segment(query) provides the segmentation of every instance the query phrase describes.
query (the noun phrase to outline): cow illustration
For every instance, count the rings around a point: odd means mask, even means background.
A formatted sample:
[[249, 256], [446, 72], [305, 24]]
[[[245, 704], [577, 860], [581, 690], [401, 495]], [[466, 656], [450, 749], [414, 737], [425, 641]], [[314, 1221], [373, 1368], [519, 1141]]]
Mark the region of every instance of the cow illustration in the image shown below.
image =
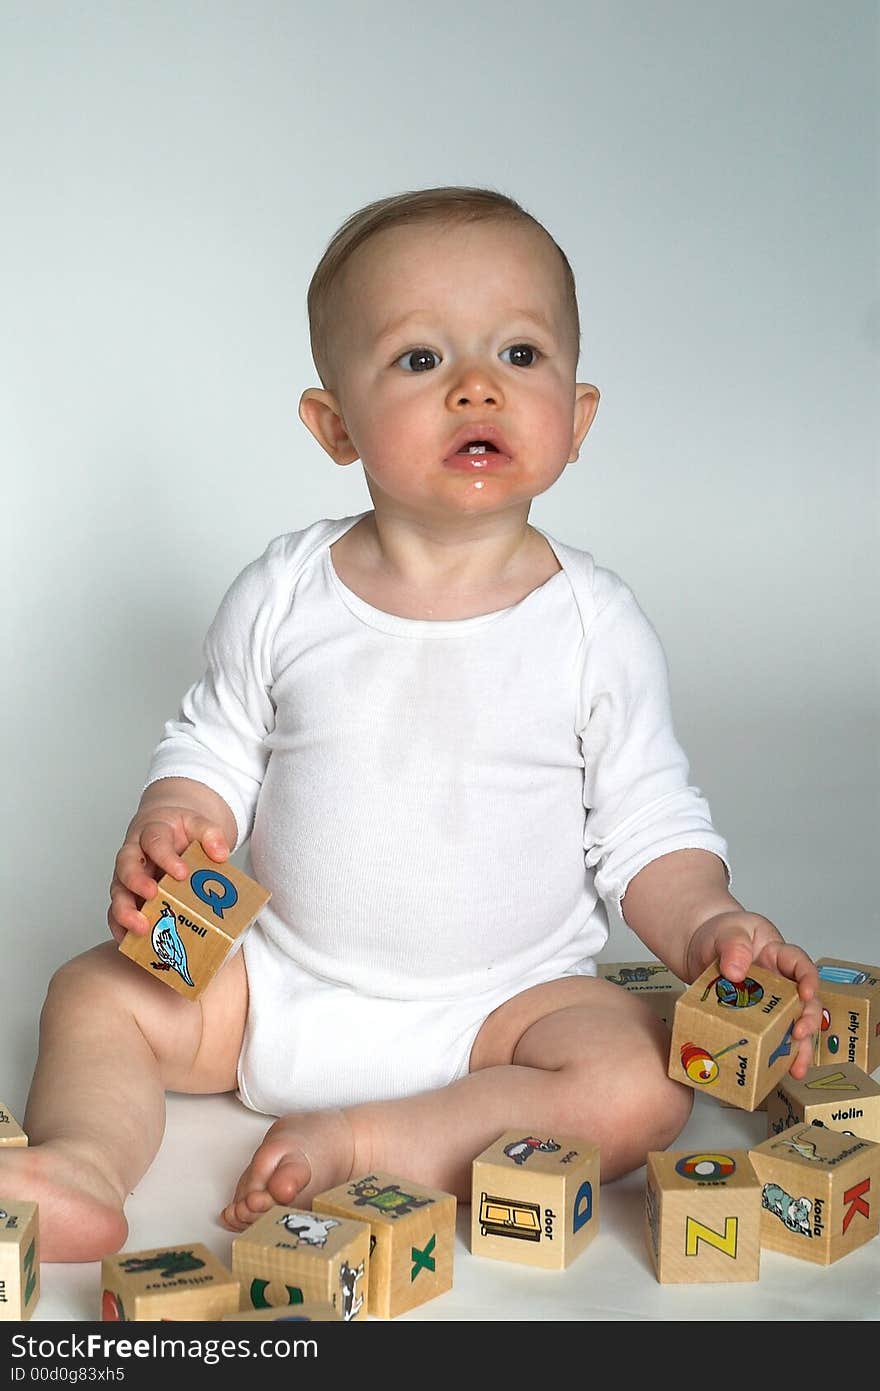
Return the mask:
[[352, 1267], [346, 1259], [339, 1268], [340, 1287], [342, 1292], [342, 1304], [343, 1320], [348, 1321], [354, 1318], [364, 1304], [363, 1296], [356, 1296], [356, 1288], [359, 1280], [363, 1277], [365, 1266], [363, 1261], [356, 1267]]
[[296, 1211], [286, 1213], [277, 1221], [291, 1234], [297, 1237], [299, 1243], [322, 1248], [326, 1243], [329, 1231], [339, 1225], [339, 1221], [332, 1218], [322, 1218], [314, 1213]]

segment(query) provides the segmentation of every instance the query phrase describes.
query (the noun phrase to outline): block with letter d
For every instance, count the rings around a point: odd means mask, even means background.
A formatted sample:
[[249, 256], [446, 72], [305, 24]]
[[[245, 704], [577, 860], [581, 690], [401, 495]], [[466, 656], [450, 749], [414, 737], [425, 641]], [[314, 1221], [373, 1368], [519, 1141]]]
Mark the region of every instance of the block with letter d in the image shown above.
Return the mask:
[[647, 1157], [646, 1180], [646, 1238], [659, 1283], [711, 1283], [759, 1280], [761, 1212], [760, 1184], [747, 1151], [699, 1152], [681, 1150], [650, 1152]]
[[198, 842], [192, 842], [181, 856], [190, 873], [180, 882], [167, 874], [160, 879], [158, 896], [144, 904], [141, 910], [151, 926], [146, 936], [128, 932], [118, 950], [191, 1001], [199, 997], [272, 895], [228, 860], [220, 864], [207, 856]]
[[532, 1135], [526, 1127], [505, 1132], [472, 1162], [471, 1252], [475, 1255], [551, 1269], [565, 1269], [590, 1243], [598, 1231], [600, 1180], [599, 1148], [578, 1137], [562, 1135]]

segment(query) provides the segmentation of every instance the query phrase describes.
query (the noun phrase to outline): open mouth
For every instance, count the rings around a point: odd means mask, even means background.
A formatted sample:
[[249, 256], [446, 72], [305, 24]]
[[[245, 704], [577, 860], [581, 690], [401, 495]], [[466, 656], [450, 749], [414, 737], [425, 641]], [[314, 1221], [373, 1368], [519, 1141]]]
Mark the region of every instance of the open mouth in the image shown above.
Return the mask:
[[465, 445], [457, 451], [457, 455], [475, 456], [490, 453], [499, 453], [497, 447], [489, 441], [475, 441]]
[[495, 430], [491, 432], [496, 438], [487, 438], [476, 429], [473, 434], [462, 441], [456, 450], [445, 459], [446, 466], [462, 472], [494, 472], [504, 468], [510, 464], [512, 458], [506, 451], [506, 443]]

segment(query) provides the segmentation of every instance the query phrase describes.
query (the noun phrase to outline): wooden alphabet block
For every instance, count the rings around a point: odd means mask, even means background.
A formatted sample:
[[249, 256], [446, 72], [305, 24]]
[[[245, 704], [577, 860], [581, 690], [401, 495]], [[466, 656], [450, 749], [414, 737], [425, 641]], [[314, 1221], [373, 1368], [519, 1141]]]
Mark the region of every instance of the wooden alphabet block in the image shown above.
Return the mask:
[[242, 1310], [224, 1315], [223, 1321], [343, 1321], [342, 1313], [327, 1302], [308, 1301], [276, 1307], [272, 1306], [266, 1308]]
[[650, 1152], [647, 1157], [646, 1182], [646, 1238], [657, 1278], [660, 1283], [708, 1283], [758, 1280], [760, 1264], [761, 1187], [747, 1151], [699, 1152], [681, 1150]]
[[240, 1283], [206, 1246], [197, 1243], [165, 1246], [134, 1252], [123, 1251], [104, 1257], [102, 1263], [101, 1321], [193, 1321], [221, 1319], [227, 1313], [238, 1309], [240, 1300]]
[[835, 1131], [880, 1143], [880, 1085], [855, 1064], [839, 1063], [810, 1068], [804, 1078], [798, 1081], [786, 1074], [772, 1090], [767, 1100], [768, 1135], [772, 1135], [799, 1123], [822, 1124]]
[[12, 1113], [0, 1102], [0, 1147], [6, 1146], [11, 1147], [26, 1147], [28, 1143], [28, 1137], [16, 1121]]
[[525, 1127], [505, 1132], [472, 1162], [471, 1254], [549, 1269], [564, 1269], [590, 1244], [599, 1229], [600, 1159], [598, 1148], [581, 1138], [563, 1135], [533, 1136]]
[[313, 1197], [313, 1212], [346, 1218], [355, 1217], [369, 1224], [370, 1240], [369, 1314], [388, 1320], [441, 1294], [452, 1288], [456, 1209], [455, 1196], [382, 1171], [359, 1176]]
[[0, 1196], [0, 1321], [21, 1321], [29, 1319], [33, 1313], [40, 1295], [39, 1213], [37, 1204]]
[[668, 1071], [670, 1077], [746, 1111], [755, 1111], [778, 1079], [788, 1071], [793, 1055], [792, 1029], [802, 1010], [795, 982], [752, 964], [745, 981], [735, 984], [720, 975], [717, 960], [680, 995], [675, 1007]]
[[142, 936], [128, 931], [118, 950], [192, 1001], [199, 997], [272, 895], [229, 861], [219, 864], [207, 856], [198, 842], [193, 842], [180, 856], [191, 872], [181, 882], [166, 874], [160, 879], [158, 895], [141, 909], [151, 926], [151, 932]]
[[366, 1320], [370, 1279], [370, 1228], [365, 1220], [330, 1218], [316, 1212], [275, 1205], [232, 1241], [232, 1268], [241, 1283], [241, 1309], [284, 1308], [289, 1314], [304, 1302], [328, 1303], [343, 1321]]
[[817, 1036], [815, 1062], [819, 1064], [842, 1062], [854, 1063], [869, 1074], [880, 1068], [880, 968], [822, 956], [816, 962], [820, 979], [819, 994], [823, 1008], [820, 1032]]
[[831, 1264], [877, 1236], [880, 1225], [880, 1144], [840, 1134], [823, 1126], [797, 1123], [748, 1151], [762, 1187], [761, 1246], [820, 1264]]
[[671, 1028], [676, 1001], [685, 990], [685, 984], [661, 963], [654, 959], [636, 962], [616, 963], [597, 962], [597, 974], [602, 978], [610, 981], [639, 996], [666, 1025]]

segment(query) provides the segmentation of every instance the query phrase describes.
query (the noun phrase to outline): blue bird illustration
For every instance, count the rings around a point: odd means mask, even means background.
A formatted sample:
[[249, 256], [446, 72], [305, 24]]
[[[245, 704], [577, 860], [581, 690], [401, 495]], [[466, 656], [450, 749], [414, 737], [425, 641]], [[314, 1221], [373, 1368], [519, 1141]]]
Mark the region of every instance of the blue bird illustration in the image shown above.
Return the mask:
[[163, 911], [152, 928], [151, 943], [158, 960], [152, 963], [154, 970], [175, 970], [188, 985], [195, 986], [189, 973], [185, 946], [178, 932], [175, 913], [169, 904], [163, 901]]

